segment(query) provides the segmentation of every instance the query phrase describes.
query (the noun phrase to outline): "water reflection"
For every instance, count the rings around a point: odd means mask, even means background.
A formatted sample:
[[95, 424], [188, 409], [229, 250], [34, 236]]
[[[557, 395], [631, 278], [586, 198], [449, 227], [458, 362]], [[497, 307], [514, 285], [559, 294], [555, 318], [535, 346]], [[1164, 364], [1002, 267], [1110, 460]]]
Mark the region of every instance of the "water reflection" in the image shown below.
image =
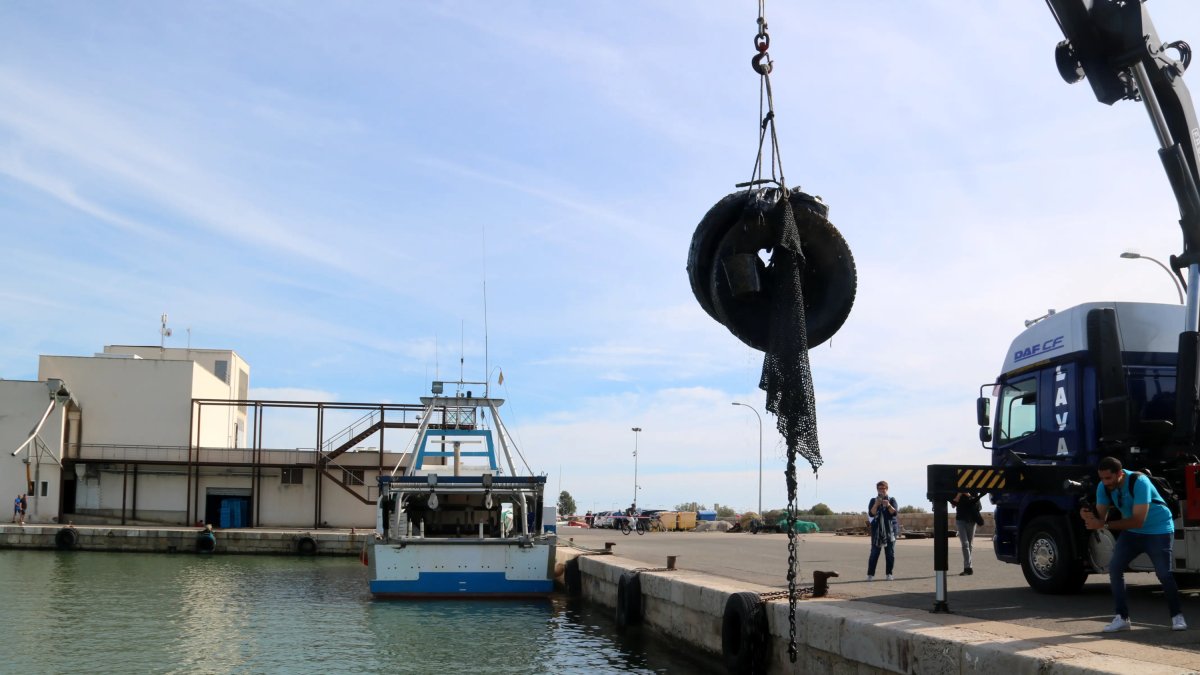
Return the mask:
[[14, 672], [293, 672], [598, 673], [712, 673], [710, 660], [697, 660], [647, 631], [617, 633], [609, 610], [558, 597], [542, 601], [373, 601], [366, 591], [365, 569], [353, 559], [229, 556], [113, 554], [78, 552], [0, 551], [0, 606], [5, 607], [6, 627], [4, 670]]

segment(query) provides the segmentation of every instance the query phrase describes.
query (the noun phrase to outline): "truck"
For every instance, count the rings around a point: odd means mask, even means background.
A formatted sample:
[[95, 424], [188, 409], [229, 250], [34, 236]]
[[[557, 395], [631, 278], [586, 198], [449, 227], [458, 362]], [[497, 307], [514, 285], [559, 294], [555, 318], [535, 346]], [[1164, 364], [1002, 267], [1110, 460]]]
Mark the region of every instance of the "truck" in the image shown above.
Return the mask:
[[[980, 442], [991, 455], [988, 464], [927, 466], [927, 491], [935, 516], [935, 611], [946, 611], [946, 574], [948, 566], [947, 501], [956, 494], [989, 495], [994, 507], [994, 550], [998, 560], [1020, 565], [1028, 585], [1040, 593], [1077, 593], [1090, 574], [1106, 572], [1114, 541], [1111, 532], [1086, 530], [1078, 510], [1095, 496], [1096, 465], [1103, 456], [1118, 457], [1127, 469], [1140, 471], [1175, 498], [1175, 574], [1200, 574], [1200, 444], [1197, 427], [1200, 408], [1200, 199], [1197, 155], [1200, 148], [1200, 128], [1183, 76], [1191, 60], [1191, 48], [1181, 40], [1165, 44], [1159, 39], [1143, 0], [1046, 0], [1066, 38], [1054, 50], [1059, 74], [1070, 84], [1087, 78], [1098, 101], [1109, 105], [1125, 99], [1144, 103], [1159, 140], [1159, 154], [1179, 208], [1183, 251], [1170, 257], [1170, 269], [1182, 280], [1186, 270], [1186, 304], [1174, 305], [1133, 302], [1090, 302], [1031, 320], [1012, 342], [997, 378], [983, 386], [975, 408]], [[1152, 571], [1144, 556], [1130, 564], [1131, 571]]]

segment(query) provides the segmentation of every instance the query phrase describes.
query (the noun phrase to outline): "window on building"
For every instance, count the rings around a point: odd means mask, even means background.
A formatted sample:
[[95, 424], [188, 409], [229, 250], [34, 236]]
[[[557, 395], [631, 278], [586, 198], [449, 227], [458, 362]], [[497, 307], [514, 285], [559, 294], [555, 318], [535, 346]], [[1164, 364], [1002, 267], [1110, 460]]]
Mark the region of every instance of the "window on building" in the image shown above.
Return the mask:
[[229, 362], [226, 360], [216, 360], [214, 366], [214, 372], [215, 376], [224, 382], [229, 383]]
[[40, 485], [40, 496], [44, 497], [48, 496], [48, 485], [49, 485], [48, 481], [42, 481]]
[[364, 469], [343, 469], [343, 484], [350, 486], [363, 485], [365, 484]]
[[283, 468], [281, 474], [281, 484], [288, 485], [299, 485], [303, 483], [303, 469], [298, 467], [293, 468]]

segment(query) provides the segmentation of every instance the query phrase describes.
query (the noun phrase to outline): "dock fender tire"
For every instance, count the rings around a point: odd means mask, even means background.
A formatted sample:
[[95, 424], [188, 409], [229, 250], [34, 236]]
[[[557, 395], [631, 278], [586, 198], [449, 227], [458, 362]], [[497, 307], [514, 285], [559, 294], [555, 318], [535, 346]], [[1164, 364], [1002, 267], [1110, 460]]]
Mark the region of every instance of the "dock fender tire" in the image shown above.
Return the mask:
[[642, 596], [639, 571], [626, 571], [621, 576], [618, 583], [616, 617], [618, 628], [623, 629], [629, 626], [638, 625], [642, 622]]
[[565, 563], [564, 578], [564, 582], [569, 596], [574, 597], [578, 597], [582, 595], [582, 577], [579, 558], [576, 557], [569, 560]]
[[1061, 595], [1077, 593], [1083, 586], [1088, 576], [1082, 561], [1076, 554], [1069, 521], [1064, 515], [1042, 515], [1034, 518], [1024, 527], [1021, 535], [1019, 553], [1022, 570], [1028, 584], [1038, 593]]
[[730, 595], [726, 604], [722, 620], [722, 657], [729, 673], [743, 674], [766, 672], [766, 665], [769, 652], [769, 627], [764, 603], [757, 593], [749, 592], [738, 592]]
[[297, 538], [295, 544], [295, 550], [297, 554], [307, 556], [316, 554], [318, 546], [316, 540], [311, 536], [305, 535]]
[[63, 527], [55, 534], [55, 545], [58, 550], [71, 550], [75, 548], [78, 542], [78, 534], [75, 529]]
[[215, 535], [210, 532], [201, 532], [196, 539], [195, 548], [198, 553], [210, 553], [215, 551], [216, 543]]

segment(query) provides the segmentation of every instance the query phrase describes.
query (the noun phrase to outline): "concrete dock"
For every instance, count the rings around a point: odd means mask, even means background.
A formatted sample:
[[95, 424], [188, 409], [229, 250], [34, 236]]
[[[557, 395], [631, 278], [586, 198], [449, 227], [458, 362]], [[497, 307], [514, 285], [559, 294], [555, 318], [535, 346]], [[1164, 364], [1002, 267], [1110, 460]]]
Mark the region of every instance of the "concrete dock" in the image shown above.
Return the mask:
[[[1184, 611], [1193, 623], [1190, 631], [1169, 631], [1166, 606], [1153, 575], [1128, 574], [1134, 631], [1107, 635], [1099, 631], [1113, 616], [1106, 578], [1093, 578], [1080, 595], [1042, 596], [1027, 588], [1018, 566], [996, 562], [988, 540], [977, 541], [973, 576], [957, 577], [961, 564], [957, 541], [951, 543], [950, 614], [933, 614], [932, 540], [903, 540], [897, 546], [896, 581], [883, 581], [883, 560], [876, 581], [866, 582], [865, 572], [869, 543], [865, 538], [820, 534], [802, 536], [799, 548], [801, 578], [810, 586], [812, 570], [837, 570], [841, 576], [830, 580], [829, 597], [799, 601], [797, 635], [802, 657], [795, 666], [787, 660], [787, 601], [770, 601], [769, 621], [773, 644], [770, 672], [791, 673], [1040, 673], [1200, 673], [1200, 594], [1194, 589], [1185, 592]], [[713, 533], [657, 533], [623, 536], [617, 531], [563, 528], [559, 539], [592, 550], [613, 542], [613, 556], [586, 555], [579, 567], [589, 576], [583, 592], [590, 600], [615, 607], [618, 581], [623, 571], [665, 567], [667, 555], [676, 556], [676, 572], [641, 572], [646, 627], [721, 656], [721, 617], [729, 594], [740, 591], [775, 592], [785, 588], [786, 536]]]
[[[92, 525], [65, 526], [56, 524], [2, 524], [0, 528], [0, 550], [7, 548], [125, 552], [185, 553], [198, 551], [211, 544], [201, 541], [204, 528], [195, 527]], [[374, 530], [316, 529], [246, 529], [214, 530], [211, 546], [214, 553], [296, 555], [327, 555], [358, 556], [366, 542], [373, 540]]]

